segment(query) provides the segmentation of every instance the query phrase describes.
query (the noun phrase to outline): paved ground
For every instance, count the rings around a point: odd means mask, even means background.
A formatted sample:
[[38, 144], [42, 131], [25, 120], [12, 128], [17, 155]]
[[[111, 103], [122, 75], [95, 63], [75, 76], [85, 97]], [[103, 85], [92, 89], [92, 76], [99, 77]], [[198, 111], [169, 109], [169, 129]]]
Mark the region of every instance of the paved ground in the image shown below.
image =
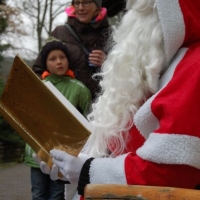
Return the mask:
[[6, 164], [0, 165], [0, 200], [31, 200], [31, 193], [30, 174], [30, 168], [26, 166], [22, 163], [21, 164], [15, 163], [8, 163]]

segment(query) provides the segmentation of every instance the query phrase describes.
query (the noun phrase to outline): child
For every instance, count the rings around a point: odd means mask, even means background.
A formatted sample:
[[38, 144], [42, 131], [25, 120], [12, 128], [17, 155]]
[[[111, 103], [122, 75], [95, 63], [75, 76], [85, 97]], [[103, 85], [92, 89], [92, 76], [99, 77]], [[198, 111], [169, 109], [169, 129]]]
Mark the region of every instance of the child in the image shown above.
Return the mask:
[[[42, 77], [43, 81], [49, 81], [70, 101], [85, 117], [88, 112], [91, 102], [91, 94], [89, 90], [83, 83], [79, 81], [74, 78], [74, 73], [69, 69], [70, 61], [70, 57], [66, 45], [60, 41], [54, 38], [50, 38], [47, 42], [42, 48], [41, 53], [41, 62], [43, 66], [47, 69], [43, 72]], [[55, 181], [51, 180], [49, 175], [42, 173], [39, 167], [35, 162], [32, 157], [33, 151], [30, 146], [26, 143], [25, 154], [25, 164], [31, 167], [31, 173], [32, 195], [32, 200], [41, 199], [55, 199], [64, 200], [64, 183], [66, 182], [60, 181]]]

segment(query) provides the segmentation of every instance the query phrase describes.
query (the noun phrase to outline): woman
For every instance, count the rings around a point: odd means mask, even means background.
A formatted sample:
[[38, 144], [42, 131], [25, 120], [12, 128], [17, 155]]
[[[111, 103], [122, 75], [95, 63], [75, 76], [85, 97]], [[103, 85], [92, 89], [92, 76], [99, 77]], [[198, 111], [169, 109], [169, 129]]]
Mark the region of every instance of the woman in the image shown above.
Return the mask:
[[[67, 22], [78, 36], [82, 43], [90, 53], [88, 56], [79, 45], [75, 38], [71, 34], [66, 27], [66, 25], [62, 25], [55, 28], [51, 34], [53, 36], [63, 41], [66, 45], [69, 50], [69, 54], [71, 55], [71, 70], [73, 70], [75, 74], [76, 79], [80, 80], [90, 89], [92, 96], [93, 101], [99, 91], [98, 80], [93, 80], [92, 77], [93, 74], [98, 71], [104, 61], [106, 56], [106, 52], [104, 50], [105, 44], [109, 34], [109, 25], [107, 15], [107, 10], [101, 7], [102, 1], [100, 0], [85, 0], [83, 1], [73, 0], [70, 7], [66, 8], [66, 12], [68, 16]], [[41, 65], [40, 59], [40, 55], [39, 55], [33, 66], [33, 71], [40, 76], [44, 70], [44, 66]]]

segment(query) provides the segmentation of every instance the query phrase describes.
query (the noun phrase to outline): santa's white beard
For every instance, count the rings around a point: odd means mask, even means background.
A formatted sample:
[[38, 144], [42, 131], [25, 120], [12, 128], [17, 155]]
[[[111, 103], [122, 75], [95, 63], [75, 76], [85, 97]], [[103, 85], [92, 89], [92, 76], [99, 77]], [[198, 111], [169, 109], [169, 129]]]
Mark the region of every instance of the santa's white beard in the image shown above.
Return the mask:
[[149, 96], [157, 91], [159, 75], [164, 61], [164, 57], [162, 35], [161, 26], [159, 22], [156, 9], [154, 5], [154, 0], [137, 0], [130, 10], [125, 14], [118, 29], [114, 31], [113, 38], [115, 43], [108, 56], [102, 68], [102, 72], [100, 74], [102, 78], [100, 84], [102, 88], [102, 93], [97, 100], [92, 106], [92, 112], [87, 116], [92, 126], [92, 134], [88, 142], [87, 153], [95, 157], [99, 157], [107, 155], [107, 149], [112, 140], [115, 144], [116, 147], [112, 154], [114, 155], [122, 153], [126, 145], [129, 130], [133, 123], [133, 118], [138, 109], [141, 105]]

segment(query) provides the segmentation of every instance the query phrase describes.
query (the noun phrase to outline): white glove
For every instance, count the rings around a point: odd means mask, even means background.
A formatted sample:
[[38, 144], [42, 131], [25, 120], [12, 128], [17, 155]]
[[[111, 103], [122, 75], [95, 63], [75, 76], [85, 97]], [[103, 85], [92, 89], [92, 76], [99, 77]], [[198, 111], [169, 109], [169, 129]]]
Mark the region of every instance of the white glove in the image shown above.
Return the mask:
[[80, 174], [82, 167], [86, 160], [90, 158], [88, 155], [81, 153], [78, 156], [78, 157], [73, 156], [63, 151], [54, 149], [50, 151], [50, 154], [52, 158], [53, 163], [57, 166], [58, 166], [60, 171], [63, 175], [65, 177], [66, 177], [69, 182], [73, 184], [78, 184], [78, 182]]
[[40, 157], [35, 153], [33, 153], [32, 156], [34, 160], [40, 167], [41, 171], [45, 174], [49, 174], [50, 175], [51, 170], [50, 169], [46, 162], [42, 161]]
[[66, 177], [60, 177], [58, 176], [59, 170], [58, 166], [55, 165], [55, 163], [52, 167], [52, 169], [50, 169], [46, 162], [40, 160], [42, 159], [35, 153], [33, 153], [32, 156], [35, 161], [40, 167], [41, 171], [45, 174], [49, 174], [51, 179], [53, 180], [57, 180], [59, 179], [65, 181], [67, 181]]
[[35, 153], [33, 153], [32, 156], [35, 162], [36, 162], [39, 166], [41, 162], [41, 158]]

